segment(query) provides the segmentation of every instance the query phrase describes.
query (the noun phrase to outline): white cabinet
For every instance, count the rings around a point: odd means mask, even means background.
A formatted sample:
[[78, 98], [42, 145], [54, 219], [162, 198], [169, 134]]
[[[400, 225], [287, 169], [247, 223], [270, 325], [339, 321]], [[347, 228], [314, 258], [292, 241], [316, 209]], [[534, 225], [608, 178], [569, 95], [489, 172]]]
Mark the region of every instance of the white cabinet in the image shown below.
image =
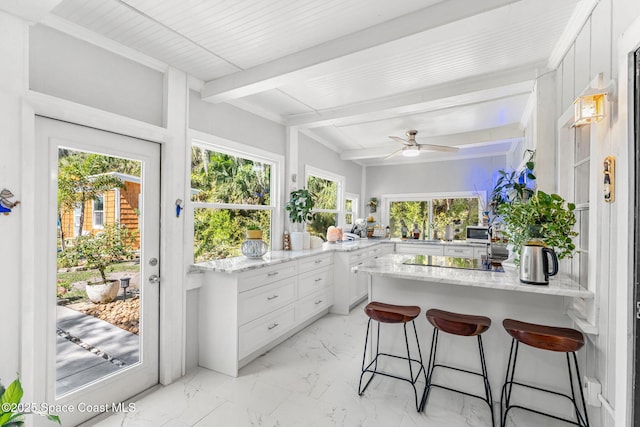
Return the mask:
[[199, 364], [204, 367], [237, 377], [239, 368], [326, 313], [333, 302], [333, 254], [322, 253], [318, 255], [241, 272], [209, 272], [205, 273], [199, 297]]
[[480, 259], [484, 256], [488, 256], [488, 249], [489, 245], [484, 245], [482, 246], [474, 246], [473, 249], [473, 258]]
[[333, 313], [347, 315], [352, 307], [356, 305], [367, 297], [368, 291], [368, 275], [352, 272], [352, 268], [379, 257], [385, 255], [394, 251], [394, 244], [382, 243], [371, 247], [342, 252], [336, 252], [334, 256], [334, 297], [333, 306], [330, 311]]
[[442, 244], [433, 244], [411, 243], [396, 243], [396, 253], [404, 254], [423, 255], [440, 256], [444, 255], [444, 248]]
[[473, 247], [469, 246], [444, 246], [444, 255], [451, 257], [470, 258], [474, 258], [474, 252]]

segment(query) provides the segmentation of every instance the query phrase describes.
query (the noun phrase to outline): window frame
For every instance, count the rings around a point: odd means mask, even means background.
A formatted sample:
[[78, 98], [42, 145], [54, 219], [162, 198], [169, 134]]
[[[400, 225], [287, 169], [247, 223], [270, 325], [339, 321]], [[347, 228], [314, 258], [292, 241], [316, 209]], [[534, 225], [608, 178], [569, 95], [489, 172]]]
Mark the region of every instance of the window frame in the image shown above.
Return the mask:
[[472, 191], [443, 192], [425, 193], [395, 193], [385, 194], [381, 195], [380, 214], [381, 222], [388, 225], [390, 223], [389, 216], [391, 202], [410, 202], [429, 201], [429, 208], [428, 216], [430, 220], [433, 216], [433, 207], [432, 200], [437, 199], [468, 198], [478, 198], [478, 218], [482, 219], [482, 200], [486, 200], [486, 191]]
[[[95, 197], [92, 201], [92, 229], [103, 229], [105, 220], [105, 194], [101, 194]], [[101, 211], [102, 215], [102, 224], [98, 224], [96, 221], [96, 213]], [[100, 198], [102, 202], [102, 210], [96, 210], [96, 203]]]
[[[273, 250], [282, 247], [283, 211], [284, 166], [285, 162], [284, 156], [241, 143], [190, 129], [188, 140], [186, 161], [187, 163], [186, 192], [188, 196], [186, 204], [188, 227], [190, 231], [187, 236], [189, 250], [186, 255], [188, 263], [194, 263], [194, 214], [196, 209], [264, 210], [271, 210], [271, 224], [269, 248]], [[191, 150], [193, 146], [199, 146], [208, 150], [267, 164], [271, 166], [270, 201], [269, 205], [238, 204], [211, 202], [197, 202], [191, 201]]]
[[313, 166], [307, 164], [305, 167], [305, 176], [304, 183], [306, 188], [310, 176], [336, 182], [337, 191], [336, 198], [336, 209], [313, 209], [311, 213], [335, 213], [337, 218], [337, 226], [341, 226], [343, 221], [344, 211], [344, 203], [345, 195], [344, 197], [345, 177]]
[[[343, 221], [340, 225], [347, 231], [345, 227], [353, 227], [355, 221], [358, 217], [359, 211], [359, 194], [344, 192], [344, 198], [343, 203], [344, 211], [341, 217]], [[351, 199], [352, 203], [352, 208], [350, 211], [346, 209], [346, 201]], [[352, 214], [352, 223], [346, 223], [346, 217], [348, 214]]]

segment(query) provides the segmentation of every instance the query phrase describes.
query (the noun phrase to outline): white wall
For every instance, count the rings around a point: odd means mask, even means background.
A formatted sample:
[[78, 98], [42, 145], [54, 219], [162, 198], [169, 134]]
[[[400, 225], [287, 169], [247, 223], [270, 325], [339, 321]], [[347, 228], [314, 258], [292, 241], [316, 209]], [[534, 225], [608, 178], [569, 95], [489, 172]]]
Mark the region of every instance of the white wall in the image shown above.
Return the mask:
[[350, 161], [341, 160], [339, 154], [304, 134], [299, 133], [299, 164], [298, 177], [304, 177], [305, 165], [309, 165], [345, 177], [345, 191], [347, 192], [361, 195], [361, 182], [362, 166]]
[[79, 40], [43, 25], [35, 25], [30, 28], [29, 41], [29, 70], [30, 86], [32, 90], [100, 109], [160, 126], [163, 126], [163, 112], [164, 74], [84, 41]]
[[371, 196], [380, 199], [381, 194], [404, 193], [419, 193], [473, 191], [486, 191], [488, 195], [493, 187], [495, 174], [497, 170], [506, 168], [506, 156], [501, 156], [481, 158], [402, 165], [376, 166], [369, 166], [366, 170], [366, 202]]
[[255, 147], [281, 155], [285, 155], [285, 126], [262, 118], [227, 104], [213, 104], [202, 101], [198, 92], [192, 90], [189, 94], [189, 128], [230, 140]]
[[[6, 188], [12, 191], [18, 200], [22, 200], [21, 183], [22, 168], [30, 166], [21, 164], [21, 120], [20, 103], [23, 89], [26, 85], [25, 54], [27, 27], [22, 21], [0, 11], [0, 56], [3, 62], [0, 71], [0, 126], [0, 189]], [[0, 287], [2, 291], [2, 305], [0, 309], [0, 325], [2, 325], [2, 349], [0, 353], [0, 380], [5, 386], [12, 381], [19, 370], [20, 326], [20, 298], [22, 281], [20, 271], [22, 247], [21, 239], [22, 217], [22, 206], [18, 206], [9, 216], [0, 215], [0, 234], [2, 241], [0, 248], [0, 267], [3, 277]]]
[[[616, 360], [620, 358], [615, 348], [626, 348], [615, 341], [621, 339], [626, 342], [629, 331], [619, 330], [620, 326], [626, 330], [626, 325], [617, 325], [615, 312], [630, 313], [631, 309], [630, 302], [624, 300], [620, 305], [615, 298], [616, 293], [625, 293], [630, 284], [616, 279], [615, 262], [616, 253], [626, 246], [630, 231], [616, 222], [616, 218], [625, 216], [620, 203], [605, 204], [602, 199], [601, 171], [603, 158], [607, 155], [614, 154], [623, 165], [628, 160], [627, 141], [618, 141], [612, 136], [616, 126], [616, 114], [617, 110], [626, 111], [626, 106], [616, 106], [614, 101], [614, 108], [603, 122], [591, 126], [590, 132], [592, 144], [590, 181], [592, 189], [590, 203], [590, 243], [589, 262], [592, 267], [589, 272], [589, 279], [595, 287], [598, 336], [587, 341], [585, 373], [595, 377], [603, 384], [602, 395], [615, 409], [615, 415], [611, 415], [603, 408], [591, 408], [593, 426], [631, 425], [632, 421], [627, 416], [629, 394], [627, 384], [634, 376], [624, 367], [616, 367]], [[598, 73], [602, 72], [606, 81], [618, 79], [618, 44], [621, 36], [630, 24], [640, 16], [640, 3], [636, 0], [600, 0], [593, 12], [567, 52], [557, 70], [556, 83], [556, 113], [558, 117], [570, 108], [575, 99]], [[630, 182], [619, 182], [618, 190], [623, 198], [628, 191]], [[560, 168], [568, 167], [561, 164]]]

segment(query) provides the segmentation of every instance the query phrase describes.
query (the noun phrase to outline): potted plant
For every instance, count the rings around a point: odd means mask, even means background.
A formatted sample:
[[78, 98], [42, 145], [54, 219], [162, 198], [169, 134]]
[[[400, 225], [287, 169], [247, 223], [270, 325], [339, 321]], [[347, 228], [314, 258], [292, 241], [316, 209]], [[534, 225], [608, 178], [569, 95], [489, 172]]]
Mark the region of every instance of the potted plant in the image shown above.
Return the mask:
[[[20, 427], [25, 424], [24, 415], [35, 414], [45, 417], [49, 420], [56, 422], [61, 426], [61, 422], [58, 416], [47, 413], [34, 410], [29, 412], [22, 412], [20, 403], [24, 393], [19, 378], [18, 378], [5, 388], [0, 382], [0, 401], [2, 404], [0, 408], [0, 426], [7, 427]], [[30, 407], [30, 405], [23, 405], [26, 407]]]
[[95, 235], [80, 236], [76, 238], [74, 246], [65, 250], [75, 251], [80, 259], [84, 259], [84, 265], [89, 269], [98, 270], [101, 280], [97, 282], [88, 282], [86, 288], [87, 295], [93, 303], [107, 303], [113, 301], [117, 295], [119, 288], [119, 280], [108, 280], [106, 276], [106, 269], [111, 265], [129, 258], [133, 255], [132, 245], [133, 241], [133, 235], [128, 229], [117, 224], [106, 225], [101, 232]]
[[[285, 206], [285, 210], [289, 212], [289, 218], [293, 224], [302, 224], [313, 219], [313, 215], [312, 211], [315, 203], [313, 196], [309, 190], [303, 188], [291, 192], [289, 200]], [[294, 231], [290, 233], [292, 251], [293, 250], [299, 250], [310, 247], [306, 242], [310, 242], [310, 236], [308, 232], [304, 231]]]
[[535, 150], [526, 150], [524, 153], [529, 155], [524, 168], [519, 171], [514, 171], [508, 172], [504, 170], [498, 170], [499, 176], [493, 189], [490, 195], [490, 206], [494, 214], [499, 212], [500, 206], [506, 203], [521, 201], [525, 201], [535, 193], [534, 189], [528, 187], [528, 181], [534, 181], [536, 177], [533, 172], [535, 167]]
[[370, 213], [374, 213], [376, 212], [378, 203], [378, 199], [375, 197], [371, 197], [367, 205], [370, 209]]
[[504, 232], [515, 253], [515, 263], [519, 266], [521, 246], [533, 240], [541, 240], [545, 245], [554, 249], [559, 259], [572, 256], [576, 249], [572, 239], [579, 234], [572, 229], [576, 221], [574, 213], [575, 204], [566, 202], [562, 197], [556, 194], [548, 194], [542, 191], [538, 191], [526, 200], [518, 200], [500, 205], [499, 211], [504, 227]]
[[263, 232], [258, 225], [255, 224], [251, 224], [247, 226], [246, 235], [247, 239], [254, 240], [261, 240], [263, 236]]

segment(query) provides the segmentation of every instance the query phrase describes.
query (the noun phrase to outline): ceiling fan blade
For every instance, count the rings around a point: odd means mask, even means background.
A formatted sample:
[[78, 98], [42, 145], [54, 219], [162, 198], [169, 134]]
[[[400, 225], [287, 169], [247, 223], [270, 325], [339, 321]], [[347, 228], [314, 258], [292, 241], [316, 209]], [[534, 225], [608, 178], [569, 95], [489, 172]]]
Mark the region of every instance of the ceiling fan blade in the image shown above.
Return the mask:
[[455, 152], [459, 151], [459, 147], [452, 147], [440, 145], [426, 144], [418, 144], [421, 148], [422, 149], [423, 148], [427, 150], [445, 152]]
[[393, 152], [385, 157], [384, 156], [384, 160], [386, 160], [392, 158], [396, 156], [402, 152], [402, 148]]
[[413, 145], [412, 143], [399, 137], [394, 136], [390, 136], [388, 137], [392, 139], [395, 141], [403, 144], [409, 146]]

